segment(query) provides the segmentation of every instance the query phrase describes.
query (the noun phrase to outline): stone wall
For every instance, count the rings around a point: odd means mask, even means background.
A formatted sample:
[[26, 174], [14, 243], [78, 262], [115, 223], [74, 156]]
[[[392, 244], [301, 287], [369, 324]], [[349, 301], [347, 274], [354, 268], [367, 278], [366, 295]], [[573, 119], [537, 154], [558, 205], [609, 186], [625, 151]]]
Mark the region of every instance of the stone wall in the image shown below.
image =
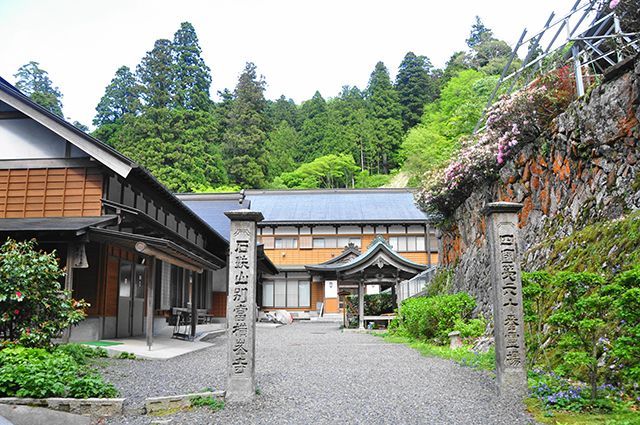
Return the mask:
[[540, 242], [553, 238], [563, 238], [591, 223], [620, 217], [627, 212], [640, 208], [640, 166], [639, 162], [640, 114], [640, 60], [630, 64], [627, 71], [603, 83], [582, 99], [575, 102], [561, 115], [557, 117], [549, 131], [535, 142], [525, 147], [501, 169], [498, 181], [482, 185], [455, 211], [451, 225], [442, 230], [442, 251], [444, 264], [454, 267], [454, 289], [468, 292], [475, 296], [481, 311], [488, 314], [491, 310], [488, 253], [485, 236], [485, 222], [481, 212], [486, 203], [499, 200], [521, 202], [524, 206], [519, 216], [520, 236], [524, 255], [523, 270], [528, 271], [544, 268], [547, 253]]

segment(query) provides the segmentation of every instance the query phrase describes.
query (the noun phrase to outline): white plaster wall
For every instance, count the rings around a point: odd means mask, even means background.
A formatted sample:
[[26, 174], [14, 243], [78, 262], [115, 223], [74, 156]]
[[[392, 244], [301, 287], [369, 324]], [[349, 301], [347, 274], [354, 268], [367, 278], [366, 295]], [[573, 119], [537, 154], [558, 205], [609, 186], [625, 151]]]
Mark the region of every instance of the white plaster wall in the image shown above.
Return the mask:
[[[66, 140], [54, 133], [35, 121], [30, 119], [7, 119], [5, 120], [0, 120], [0, 159], [38, 159], [61, 158], [65, 158], [65, 152]], [[74, 147], [71, 150], [71, 157], [85, 157], [89, 155]]]

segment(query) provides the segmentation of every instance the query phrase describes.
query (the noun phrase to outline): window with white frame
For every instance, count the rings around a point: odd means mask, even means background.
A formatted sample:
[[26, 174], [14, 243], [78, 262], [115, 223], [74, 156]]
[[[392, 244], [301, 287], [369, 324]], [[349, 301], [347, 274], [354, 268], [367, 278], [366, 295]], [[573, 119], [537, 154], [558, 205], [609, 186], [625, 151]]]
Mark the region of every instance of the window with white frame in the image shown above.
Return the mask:
[[298, 246], [298, 239], [296, 238], [275, 238], [275, 249], [296, 249]]
[[389, 242], [393, 249], [398, 252], [421, 252], [425, 251], [425, 240], [424, 236], [395, 236], [393, 237], [389, 237]]
[[351, 244], [359, 248], [361, 247], [361, 237], [347, 237], [313, 237], [313, 248], [343, 248]]
[[290, 280], [280, 279], [273, 281], [264, 281], [262, 287], [263, 291], [262, 302], [262, 307], [285, 308], [302, 308], [310, 306], [310, 282], [305, 280], [289, 279]]

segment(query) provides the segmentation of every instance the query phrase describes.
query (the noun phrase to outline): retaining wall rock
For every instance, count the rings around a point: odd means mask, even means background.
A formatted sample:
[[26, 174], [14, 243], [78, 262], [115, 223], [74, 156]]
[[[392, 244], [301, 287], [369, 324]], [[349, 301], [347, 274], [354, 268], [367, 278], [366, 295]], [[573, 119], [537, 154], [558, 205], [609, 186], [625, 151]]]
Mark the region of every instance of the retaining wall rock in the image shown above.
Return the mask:
[[563, 238], [588, 225], [599, 221], [619, 218], [627, 212], [640, 209], [640, 80], [640, 61], [636, 58], [629, 71], [595, 88], [590, 94], [575, 102], [553, 122], [552, 128], [535, 142], [525, 147], [501, 169], [498, 181], [481, 185], [471, 195], [454, 213], [449, 227], [442, 230], [442, 253], [443, 263], [454, 268], [454, 289], [468, 292], [477, 298], [479, 310], [487, 315], [491, 313], [491, 308], [488, 253], [485, 235], [485, 220], [481, 212], [486, 203], [496, 201], [509, 201], [523, 203], [524, 207], [519, 215], [519, 222], [523, 259], [523, 271], [539, 270], [545, 266], [548, 250], [540, 242], [554, 238]]

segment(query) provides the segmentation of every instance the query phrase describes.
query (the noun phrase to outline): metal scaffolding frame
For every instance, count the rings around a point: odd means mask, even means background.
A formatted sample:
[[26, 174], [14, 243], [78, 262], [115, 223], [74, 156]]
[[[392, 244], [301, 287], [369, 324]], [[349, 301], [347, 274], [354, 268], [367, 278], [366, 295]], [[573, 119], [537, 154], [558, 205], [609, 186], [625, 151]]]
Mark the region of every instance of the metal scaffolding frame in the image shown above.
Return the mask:
[[[621, 28], [620, 21], [615, 9], [608, 10], [607, 2], [600, 0], [577, 0], [569, 12], [556, 19], [556, 13], [552, 12], [541, 30], [528, 37], [526, 27], [514, 47], [497, 83], [488, 100], [481, 116], [474, 129], [474, 134], [482, 129], [487, 111], [493, 103], [500, 90], [510, 83], [504, 94], [508, 94], [526, 87], [539, 75], [550, 70], [549, 65], [557, 67], [557, 63], [544, 63], [546, 59], [563, 52], [562, 64], [572, 63], [576, 82], [576, 94], [581, 97], [584, 93], [583, 75], [602, 75], [605, 70], [629, 57], [640, 53], [640, 32], [626, 32]], [[527, 48], [527, 53], [521, 65], [515, 71], [509, 72], [514, 61], [522, 48]], [[561, 37], [562, 31], [566, 31], [566, 37]]]

